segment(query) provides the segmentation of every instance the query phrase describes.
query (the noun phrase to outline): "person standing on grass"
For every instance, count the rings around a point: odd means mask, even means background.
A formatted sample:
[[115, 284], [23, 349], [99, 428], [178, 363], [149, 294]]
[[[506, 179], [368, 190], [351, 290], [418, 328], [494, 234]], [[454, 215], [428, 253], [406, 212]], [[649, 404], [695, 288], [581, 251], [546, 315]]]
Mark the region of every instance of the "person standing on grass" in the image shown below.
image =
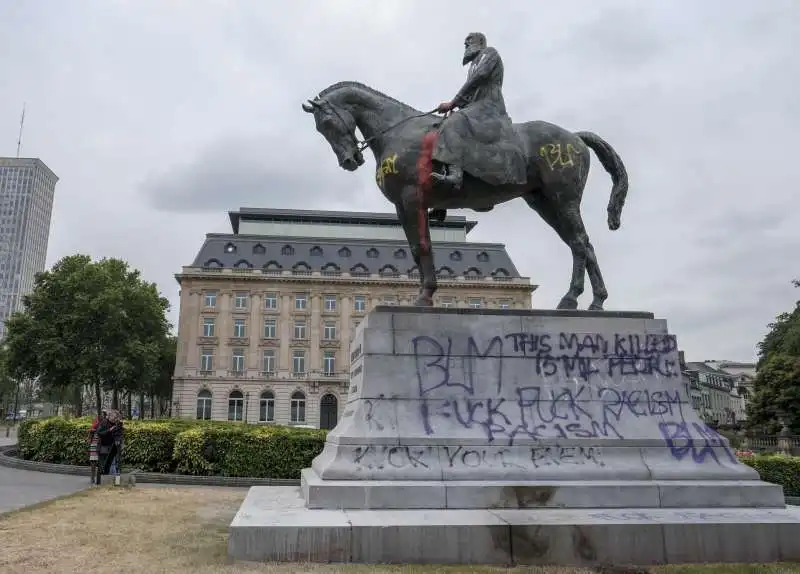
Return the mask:
[[108, 429], [110, 448], [105, 460], [103, 470], [103, 474], [109, 474], [120, 475], [120, 459], [123, 443], [123, 426], [121, 413], [115, 409], [108, 412]]
[[89, 444], [90, 476], [90, 482], [93, 484], [100, 483], [96, 477], [99, 472], [98, 459], [99, 461], [99, 440], [98, 429], [102, 421], [104, 421], [107, 415], [106, 411], [102, 410], [100, 415], [93, 420], [88, 436]]
[[98, 425], [97, 432], [99, 445], [98, 460], [98, 466], [95, 484], [101, 485], [102, 475], [109, 473], [110, 467], [114, 453], [114, 434], [115, 429], [114, 425], [115, 415], [113, 409], [104, 416]]

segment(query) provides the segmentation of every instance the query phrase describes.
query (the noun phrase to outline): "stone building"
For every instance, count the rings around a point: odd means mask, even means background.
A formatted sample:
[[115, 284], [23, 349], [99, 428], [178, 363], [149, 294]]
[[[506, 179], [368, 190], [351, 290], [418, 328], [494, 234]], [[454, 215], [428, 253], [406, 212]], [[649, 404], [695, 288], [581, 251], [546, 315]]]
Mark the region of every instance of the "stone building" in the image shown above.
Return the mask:
[[[418, 294], [419, 276], [402, 230], [393, 213], [333, 212], [245, 208], [229, 213], [233, 234], [208, 234], [193, 263], [175, 276], [181, 288], [176, 369], [174, 378], [173, 417], [286, 424], [333, 428], [341, 413], [349, 382], [349, 343], [356, 326], [374, 305], [410, 305]], [[455, 307], [529, 309], [535, 285], [518, 273], [503, 244], [469, 243], [466, 236], [477, 223], [451, 215], [443, 223], [432, 222], [431, 233], [440, 287], [435, 298], [436, 306]]]
[[742, 421], [738, 417], [742, 415], [741, 409], [737, 408], [738, 395], [734, 383], [734, 377], [703, 362], [689, 362], [685, 364], [687, 369], [684, 375], [690, 379], [692, 403], [704, 422], [722, 425], [732, 425]]

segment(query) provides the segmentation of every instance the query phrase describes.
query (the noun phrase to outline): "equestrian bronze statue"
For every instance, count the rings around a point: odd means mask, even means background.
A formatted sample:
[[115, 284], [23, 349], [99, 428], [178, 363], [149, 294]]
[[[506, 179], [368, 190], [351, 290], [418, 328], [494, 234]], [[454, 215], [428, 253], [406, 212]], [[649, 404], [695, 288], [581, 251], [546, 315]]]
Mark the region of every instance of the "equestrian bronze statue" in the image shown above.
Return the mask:
[[[324, 89], [317, 97], [303, 104], [303, 110], [313, 115], [317, 130], [326, 138], [343, 170], [354, 171], [364, 163], [363, 151], [368, 147], [376, 157], [376, 183], [387, 199], [393, 203], [420, 273], [420, 293], [415, 305], [431, 307], [438, 282], [430, 242], [429, 218], [443, 219], [447, 209], [469, 208], [479, 212], [490, 211], [495, 205], [520, 197], [548, 223], [571, 250], [573, 263], [570, 287], [559, 303], [557, 309], [576, 309], [588, 272], [593, 294], [589, 310], [602, 310], [608, 294], [581, 216], [580, 205], [590, 166], [589, 148], [593, 150], [612, 179], [612, 191], [607, 210], [609, 230], [618, 230], [629, 181], [622, 160], [608, 143], [591, 132], [571, 132], [543, 120], [513, 124], [507, 114], [502, 92], [503, 64], [497, 49], [487, 46], [484, 34], [472, 33], [465, 40], [464, 64], [470, 64], [467, 80], [452, 100], [444, 102], [431, 112], [422, 112], [358, 82], [341, 82]], [[362, 133], [363, 141], [356, 139], [356, 128]]]

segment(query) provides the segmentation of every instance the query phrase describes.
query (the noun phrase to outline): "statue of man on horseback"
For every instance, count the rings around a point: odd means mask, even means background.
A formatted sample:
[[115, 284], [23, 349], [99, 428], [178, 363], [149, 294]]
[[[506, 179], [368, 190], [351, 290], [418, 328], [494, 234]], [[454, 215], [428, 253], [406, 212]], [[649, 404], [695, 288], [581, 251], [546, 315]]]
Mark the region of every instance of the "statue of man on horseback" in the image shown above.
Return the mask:
[[497, 50], [487, 45], [485, 35], [477, 32], [468, 34], [464, 43], [465, 48], [462, 65], [470, 64], [467, 80], [452, 100], [439, 105], [437, 111], [443, 114], [459, 108], [442, 122], [432, 159], [446, 169], [444, 173], [434, 171], [430, 176], [439, 184], [459, 190], [462, 184], [464, 172], [491, 185], [524, 185], [527, 180], [527, 159], [523, 147], [507, 113], [502, 91], [504, 69], [502, 60]]

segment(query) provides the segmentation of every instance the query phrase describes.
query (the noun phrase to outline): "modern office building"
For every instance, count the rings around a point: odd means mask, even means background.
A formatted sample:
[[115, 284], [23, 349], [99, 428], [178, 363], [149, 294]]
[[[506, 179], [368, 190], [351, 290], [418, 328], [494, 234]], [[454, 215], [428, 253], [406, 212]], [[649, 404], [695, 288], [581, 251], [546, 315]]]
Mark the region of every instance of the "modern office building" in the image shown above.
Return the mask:
[[32, 291], [35, 274], [44, 271], [49, 238], [51, 217], [55, 188], [58, 178], [40, 159], [0, 157], [0, 340], [5, 334], [5, 323], [10, 315], [22, 308], [22, 296]]
[[[245, 208], [229, 213], [233, 234], [208, 234], [193, 263], [175, 276], [181, 288], [178, 333], [178, 351], [174, 382], [173, 415], [177, 417], [302, 425], [332, 429], [340, 415], [349, 384], [349, 343], [355, 328], [373, 305], [410, 305], [417, 296], [420, 279], [402, 229], [393, 213], [331, 212]], [[520, 275], [502, 244], [468, 243], [466, 235], [477, 223], [453, 215], [440, 223], [432, 223], [431, 233], [440, 286], [434, 304], [445, 307], [530, 309], [532, 293], [537, 287]]]

